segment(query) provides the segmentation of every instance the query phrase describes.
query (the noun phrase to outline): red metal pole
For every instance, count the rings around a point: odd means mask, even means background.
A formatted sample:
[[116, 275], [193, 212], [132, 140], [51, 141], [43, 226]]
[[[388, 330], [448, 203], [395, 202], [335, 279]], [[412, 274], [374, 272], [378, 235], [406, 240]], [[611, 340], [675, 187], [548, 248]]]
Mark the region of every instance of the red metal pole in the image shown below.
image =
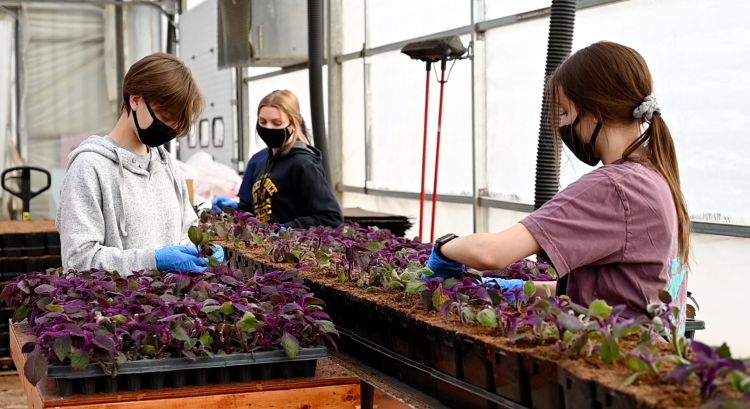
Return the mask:
[[439, 102], [438, 123], [435, 160], [434, 180], [432, 194], [432, 209], [431, 228], [430, 243], [434, 242], [436, 212], [437, 194], [439, 159], [441, 135], [442, 117], [443, 105], [444, 87], [445, 83], [446, 59], [441, 60], [441, 69], [440, 92]]
[[430, 86], [431, 63], [429, 60], [426, 64], [425, 107], [424, 114], [423, 137], [422, 166], [421, 183], [419, 218], [419, 229], [418, 240], [422, 242], [423, 234], [423, 219], [425, 196], [425, 185], [426, 163], [427, 136], [428, 124], [429, 84]]

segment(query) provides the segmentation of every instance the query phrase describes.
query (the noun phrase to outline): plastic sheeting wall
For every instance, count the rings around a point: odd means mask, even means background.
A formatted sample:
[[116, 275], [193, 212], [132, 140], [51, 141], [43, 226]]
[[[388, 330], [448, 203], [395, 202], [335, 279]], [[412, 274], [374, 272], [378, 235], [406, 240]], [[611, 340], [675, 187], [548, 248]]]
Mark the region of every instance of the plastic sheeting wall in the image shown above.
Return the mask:
[[[21, 11], [22, 59], [22, 151], [28, 163], [48, 169], [53, 175], [51, 190], [32, 200], [32, 218], [54, 218], [68, 153], [90, 134], [106, 134], [118, 119], [121, 95], [117, 82], [114, 6], [101, 7], [96, 5], [24, 3]], [[160, 49], [161, 17], [158, 11], [144, 6], [133, 6], [125, 9], [126, 27], [125, 71], [135, 60]], [[41, 177], [32, 182], [41, 184]]]
[[67, 5], [24, 3], [21, 15], [22, 53], [22, 126], [23, 153], [29, 164], [43, 167], [52, 172], [55, 177], [52, 190], [32, 200], [31, 214], [35, 218], [53, 218], [55, 209], [56, 186], [61, 182], [67, 153], [85, 137], [93, 133], [106, 131], [116, 120], [116, 100], [108, 83], [115, 81], [113, 69], [107, 72], [107, 58], [115, 58], [105, 54], [105, 13], [102, 8], [88, 5]]
[[[14, 18], [6, 14], [0, 13], [0, 171], [1, 171], [11, 166], [10, 153], [10, 149], [16, 142], [12, 140], [15, 134], [15, 121], [14, 117], [15, 113], [14, 101], [15, 99], [13, 55], [14, 51]], [[0, 218], [5, 218], [9, 217], [6, 205], [12, 196], [0, 188]]]

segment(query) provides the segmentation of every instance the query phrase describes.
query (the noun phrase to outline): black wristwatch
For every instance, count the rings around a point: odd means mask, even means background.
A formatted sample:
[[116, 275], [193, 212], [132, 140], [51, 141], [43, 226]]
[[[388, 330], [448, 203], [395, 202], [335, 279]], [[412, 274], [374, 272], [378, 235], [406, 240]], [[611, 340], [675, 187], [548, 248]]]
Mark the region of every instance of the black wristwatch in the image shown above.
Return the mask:
[[459, 237], [453, 233], [449, 233], [439, 238], [435, 241], [434, 250], [438, 255], [447, 260], [454, 261], [443, 254], [441, 250], [442, 246], [451, 241]]

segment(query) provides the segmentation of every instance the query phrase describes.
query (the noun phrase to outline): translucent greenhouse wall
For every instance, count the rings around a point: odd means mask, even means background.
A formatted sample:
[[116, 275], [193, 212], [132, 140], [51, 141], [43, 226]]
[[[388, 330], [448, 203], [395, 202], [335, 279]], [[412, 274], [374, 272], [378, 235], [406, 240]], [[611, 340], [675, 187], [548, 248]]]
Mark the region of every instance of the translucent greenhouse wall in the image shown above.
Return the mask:
[[[655, 93], [675, 139], [685, 195], [694, 220], [750, 225], [750, 169], [742, 161], [750, 118], [745, 101], [750, 92], [750, 81], [744, 73], [750, 60], [750, 28], [744, 19], [750, 12], [750, 2], [713, 0], [629, 0], [580, 9], [576, 16], [574, 51], [598, 40], [611, 40], [633, 47], [646, 58], [655, 80]], [[420, 188], [422, 128], [424, 101], [424, 65], [396, 51], [342, 61], [342, 95], [341, 112], [343, 171], [341, 181], [343, 205], [406, 215], [417, 223], [418, 201], [404, 197], [403, 192], [418, 193]], [[533, 204], [535, 160], [549, 18], [542, 17], [487, 30], [485, 38], [485, 89], [474, 89], [486, 95], [486, 124], [480, 124], [487, 131], [486, 167], [488, 197], [529, 205]], [[689, 287], [701, 304], [698, 318], [706, 321], [707, 329], [698, 333], [696, 338], [715, 345], [726, 340], [739, 355], [750, 356], [750, 327], [741, 324], [737, 304], [748, 295], [746, 254], [750, 253], [750, 238], [693, 234], [693, 261]], [[347, 0], [342, 2], [343, 55], [370, 48], [470, 25], [472, 5], [481, 1], [425, 0]], [[472, 197], [472, 72], [470, 60], [457, 61], [446, 84], [438, 193]], [[307, 70], [249, 82], [250, 124], [254, 124], [256, 102], [272, 89], [289, 88], [299, 95], [305, 117], [309, 118]], [[470, 234], [474, 229], [472, 204], [439, 202], [436, 220], [436, 237], [448, 232]], [[486, 1], [484, 21], [550, 6], [548, 1]], [[431, 188], [439, 86], [433, 76], [431, 86], [427, 185]], [[488, 231], [506, 229], [528, 213], [498, 209], [488, 209]], [[590, 170], [566, 151], [563, 155], [561, 181], [563, 188]], [[365, 187], [394, 193], [390, 195], [353, 193]], [[252, 137], [249, 155], [261, 147], [260, 141]], [[249, 77], [269, 70], [249, 68]], [[429, 204], [427, 208], [425, 226], [429, 226]], [[416, 236], [416, 225], [406, 234]], [[468, 34], [461, 38], [468, 45]]]

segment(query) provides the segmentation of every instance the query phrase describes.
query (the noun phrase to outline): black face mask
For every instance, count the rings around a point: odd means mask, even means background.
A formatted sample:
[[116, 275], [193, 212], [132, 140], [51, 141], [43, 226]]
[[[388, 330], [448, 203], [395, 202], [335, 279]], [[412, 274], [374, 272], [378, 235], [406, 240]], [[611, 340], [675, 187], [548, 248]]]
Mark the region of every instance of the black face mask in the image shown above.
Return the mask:
[[150, 147], [158, 147], [168, 142], [177, 137], [176, 131], [161, 121], [157, 118], [149, 104], [144, 99], [144, 102], [153, 120], [152, 124], [147, 129], [142, 129], [139, 124], [135, 111], [132, 111], [133, 117], [139, 137], [142, 143]]
[[258, 123], [256, 126], [256, 130], [258, 134], [265, 144], [270, 148], [279, 148], [283, 146], [287, 139], [291, 136], [291, 132], [287, 128], [275, 129], [267, 128], [263, 127]]
[[580, 115], [571, 124], [559, 127], [559, 134], [562, 140], [571, 152], [581, 161], [590, 166], [594, 166], [601, 160], [596, 155], [595, 150], [596, 140], [601, 128], [601, 123], [598, 122], [588, 142], [584, 142], [576, 132], [575, 127], [579, 123]]

